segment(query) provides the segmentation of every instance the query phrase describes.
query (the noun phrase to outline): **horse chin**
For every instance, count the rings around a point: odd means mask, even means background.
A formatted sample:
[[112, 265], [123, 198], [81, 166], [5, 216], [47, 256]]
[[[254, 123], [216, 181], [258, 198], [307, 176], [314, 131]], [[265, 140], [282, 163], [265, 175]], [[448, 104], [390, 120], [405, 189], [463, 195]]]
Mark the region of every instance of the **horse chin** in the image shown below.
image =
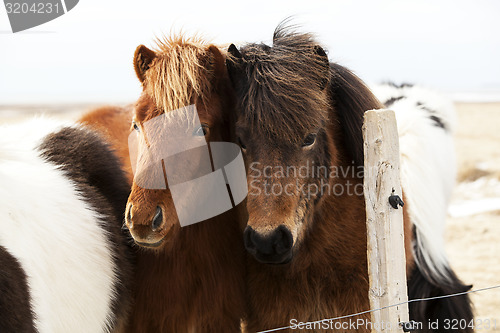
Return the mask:
[[173, 230], [176, 229], [172, 226], [167, 230], [169, 231], [162, 230], [161, 233], [157, 233], [154, 237], [151, 235], [144, 237], [146, 238], [140, 237], [136, 237], [132, 231], [131, 235], [135, 243], [139, 246], [143, 248], [149, 249], [158, 250], [164, 247], [168, 243], [170, 238], [171, 239], [175, 233]]
[[290, 263], [292, 261], [293, 257], [293, 253], [291, 250], [290, 252], [284, 255], [280, 256], [272, 256], [262, 255], [258, 253], [254, 254], [255, 259], [260, 263], [275, 266], [285, 265]]
[[154, 249], [158, 249], [163, 245], [165, 238], [164, 236], [163, 238], [158, 241], [153, 243], [141, 242], [134, 240], [134, 242], [138, 245], [142, 247]]

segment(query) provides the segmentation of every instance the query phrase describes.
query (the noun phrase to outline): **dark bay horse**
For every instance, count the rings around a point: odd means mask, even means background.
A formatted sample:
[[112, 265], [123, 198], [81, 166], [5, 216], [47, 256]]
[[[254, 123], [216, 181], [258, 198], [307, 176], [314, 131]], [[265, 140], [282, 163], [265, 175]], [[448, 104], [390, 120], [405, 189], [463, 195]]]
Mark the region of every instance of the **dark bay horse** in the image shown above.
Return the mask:
[[[227, 67], [237, 95], [237, 114], [236, 133], [246, 161], [249, 192], [247, 203], [249, 217], [244, 236], [245, 247], [252, 256], [248, 261], [248, 294], [249, 298], [248, 329], [252, 332], [351, 314], [369, 310], [366, 252], [366, 222], [363, 192], [363, 150], [362, 129], [363, 115], [366, 110], [383, 108], [383, 106], [359, 78], [342, 66], [330, 62], [324, 50], [310, 34], [297, 33], [281, 25], [275, 32], [272, 46], [261, 44], [247, 44], [239, 50], [232, 44], [229, 48]], [[405, 232], [409, 299], [434, 296], [467, 290], [445, 261], [426, 259], [445, 256], [425, 247], [415, 237], [427, 236], [425, 230], [416, 230], [417, 224], [410, 220], [412, 204], [419, 209], [426, 209], [411, 201], [404, 208]], [[422, 322], [425, 328], [429, 320], [459, 319], [472, 320], [471, 306], [467, 295], [450, 299], [413, 303], [410, 307], [411, 319]], [[348, 319], [330, 324], [326, 323], [314, 325], [315, 331], [370, 332], [369, 326], [351, 325]], [[370, 321], [369, 314], [352, 318]], [[443, 325], [437, 331], [446, 331]]]
[[[131, 186], [131, 191], [126, 209], [126, 224], [136, 244], [140, 245], [136, 254], [136, 272], [134, 284], [134, 305], [126, 332], [236, 332], [240, 330], [240, 320], [244, 315], [245, 301], [244, 297], [245, 253], [241, 231], [241, 205], [227, 212], [203, 222], [181, 228], [170, 189], [150, 189], [140, 186], [135, 178]], [[196, 135], [205, 136], [206, 142], [235, 140], [231, 132], [234, 113], [234, 99], [225, 64], [225, 54], [217, 47], [199, 40], [175, 37], [158, 43], [158, 50], [151, 50], [142, 45], [137, 48], [134, 57], [135, 71], [143, 87], [143, 91], [133, 110], [132, 118], [127, 119], [127, 125], [140, 135], [149, 122], [180, 108], [195, 105], [201, 126]], [[102, 109], [90, 115], [84, 121], [102, 129], [101, 123], [111, 119], [123, 128], [122, 119], [127, 118], [127, 110]], [[124, 151], [130, 131], [106, 131], [117, 152]]]

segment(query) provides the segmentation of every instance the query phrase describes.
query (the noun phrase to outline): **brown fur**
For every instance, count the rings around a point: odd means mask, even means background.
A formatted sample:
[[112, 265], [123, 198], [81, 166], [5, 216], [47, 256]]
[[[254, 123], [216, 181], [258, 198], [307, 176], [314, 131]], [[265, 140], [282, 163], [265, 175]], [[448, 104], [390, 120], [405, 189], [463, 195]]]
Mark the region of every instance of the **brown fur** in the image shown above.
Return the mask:
[[[145, 246], [163, 238], [162, 244], [150, 249], [136, 246], [137, 254], [136, 274], [133, 293], [135, 302], [126, 332], [235, 332], [240, 330], [240, 320], [244, 314], [244, 251], [239, 222], [242, 212], [239, 207], [207, 221], [181, 228], [178, 221], [169, 190], [148, 190], [141, 188], [134, 183], [128, 204], [126, 224], [135, 240]], [[224, 63], [225, 56], [215, 46], [206, 44], [200, 40], [176, 37], [158, 42], [158, 49], [153, 51], [139, 45], [134, 57], [134, 64], [138, 78], [143, 83], [143, 92], [134, 109], [134, 120], [140, 128], [143, 122], [182, 106], [196, 104], [201, 123], [208, 124], [207, 141], [230, 141], [232, 137], [231, 129], [233, 99]], [[157, 206], [163, 209], [163, 223], [157, 231], [152, 231], [151, 222]], [[120, 132], [111, 131], [112, 141], [118, 145], [124, 145]], [[115, 150], [120, 151], [124, 147], [118, 146]]]
[[[329, 65], [329, 72], [324, 73], [322, 64], [329, 61], [310, 35], [290, 32], [280, 27], [275, 33], [273, 47], [251, 44], [243, 47], [240, 53], [233, 48], [228, 68], [237, 92], [239, 114], [236, 130], [245, 153], [250, 186], [252, 181], [267, 181], [269, 186], [295, 184], [320, 186], [320, 180], [347, 188], [348, 183], [362, 187], [363, 177], [349, 175], [336, 177], [263, 177], [264, 166], [304, 166], [310, 164], [341, 167], [345, 169], [363, 165], [363, 148], [361, 132], [362, 119], [364, 111], [383, 107], [363, 82], [348, 70], [336, 64]], [[247, 201], [249, 218], [248, 226], [261, 235], [268, 235], [284, 225], [293, 235], [292, 259], [280, 265], [265, 265], [251, 256], [248, 260], [248, 288], [249, 302], [248, 331], [252, 332], [290, 325], [291, 318], [304, 322], [336, 317], [369, 310], [366, 250], [366, 221], [363, 195], [336, 195], [332, 194], [305, 196], [297, 189], [290, 195], [266, 195], [250, 192]], [[411, 237], [406, 239], [406, 252], [410, 270], [412, 266]], [[309, 147], [303, 143], [310, 133], [317, 134], [315, 143]], [[358, 330], [344, 329], [338, 331], [347, 332], [369, 332], [362, 328]], [[405, 220], [406, 236], [410, 236], [409, 221]], [[329, 81], [327, 89], [322, 89], [321, 80]], [[259, 161], [261, 166], [250, 168], [250, 163]], [[370, 319], [370, 315], [366, 314], [353, 319]]]
[[133, 116], [133, 108], [130, 106], [125, 107], [111, 106], [104, 106], [91, 111], [83, 115], [79, 120], [79, 122], [92, 128], [99, 132], [114, 149], [116, 154], [120, 160], [130, 184], [131, 184], [133, 176], [130, 163], [128, 144], [128, 137], [131, 131], [131, 123]]

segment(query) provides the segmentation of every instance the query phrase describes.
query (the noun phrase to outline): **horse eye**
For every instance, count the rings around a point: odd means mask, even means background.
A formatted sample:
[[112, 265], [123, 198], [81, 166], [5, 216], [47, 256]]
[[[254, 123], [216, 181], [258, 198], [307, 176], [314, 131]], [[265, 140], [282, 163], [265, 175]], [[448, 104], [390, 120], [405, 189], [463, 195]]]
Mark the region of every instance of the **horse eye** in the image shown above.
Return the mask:
[[208, 126], [204, 124], [201, 125], [201, 126], [194, 131], [193, 135], [196, 136], [205, 136], [208, 132]]
[[134, 122], [133, 125], [134, 130], [138, 132], [140, 132], [140, 128], [137, 124], [137, 123]]
[[238, 143], [243, 150], [246, 150], [246, 146], [242, 141], [240, 137], [237, 138], [238, 142]]
[[307, 135], [302, 144], [302, 147], [306, 147], [310, 146], [314, 144], [316, 140], [317, 134], [313, 133], [308, 135]]

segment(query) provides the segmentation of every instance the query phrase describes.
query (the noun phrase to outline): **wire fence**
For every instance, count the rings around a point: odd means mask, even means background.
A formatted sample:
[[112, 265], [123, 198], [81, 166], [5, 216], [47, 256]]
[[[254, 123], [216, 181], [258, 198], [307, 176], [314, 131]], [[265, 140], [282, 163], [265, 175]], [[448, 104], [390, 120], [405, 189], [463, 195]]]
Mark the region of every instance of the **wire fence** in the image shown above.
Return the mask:
[[[449, 298], [462, 295], [476, 293], [490, 290], [500, 288], [500, 285], [492, 286], [463, 292], [445, 295], [433, 297], [425, 298], [414, 299], [376, 309], [368, 310], [352, 314], [338, 317], [301, 323], [305, 325], [309, 324], [313, 325], [316, 324], [320, 324], [324, 322], [330, 322], [338, 320], [350, 318], [373, 312], [383, 310], [389, 308], [396, 307], [405, 304], [410, 304], [408, 303], [427, 301], [445, 298]], [[292, 325], [288, 326], [282, 327], [256, 332], [259, 333], [264, 333], [275, 332], [287, 329], [292, 328]]]

